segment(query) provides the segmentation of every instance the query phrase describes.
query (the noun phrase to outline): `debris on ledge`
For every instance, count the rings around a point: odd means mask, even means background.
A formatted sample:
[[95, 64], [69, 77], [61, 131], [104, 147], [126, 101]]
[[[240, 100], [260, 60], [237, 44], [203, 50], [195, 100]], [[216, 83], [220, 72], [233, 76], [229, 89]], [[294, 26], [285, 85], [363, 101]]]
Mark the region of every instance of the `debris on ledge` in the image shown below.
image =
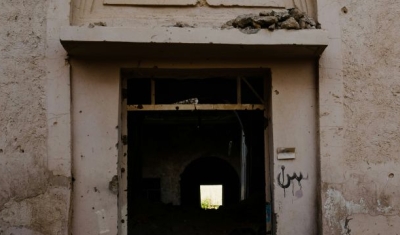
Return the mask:
[[95, 23], [91, 23], [87, 26], [90, 28], [94, 28], [96, 26], [103, 26], [103, 27], [107, 26], [106, 22], [93, 22]]
[[196, 25], [191, 25], [187, 23], [179, 21], [175, 23], [176, 24], [171, 27], [187, 28], [195, 28]]
[[223, 29], [238, 28], [242, 32], [248, 34], [252, 34], [256, 33], [261, 29], [267, 29], [271, 31], [278, 29], [320, 29], [322, 26], [311, 17], [304, 12], [296, 8], [292, 8], [290, 9], [281, 10], [277, 11], [273, 10], [269, 12], [265, 11], [259, 13], [259, 15], [253, 14], [249, 14], [241, 15], [232, 20], [225, 23], [221, 28]]

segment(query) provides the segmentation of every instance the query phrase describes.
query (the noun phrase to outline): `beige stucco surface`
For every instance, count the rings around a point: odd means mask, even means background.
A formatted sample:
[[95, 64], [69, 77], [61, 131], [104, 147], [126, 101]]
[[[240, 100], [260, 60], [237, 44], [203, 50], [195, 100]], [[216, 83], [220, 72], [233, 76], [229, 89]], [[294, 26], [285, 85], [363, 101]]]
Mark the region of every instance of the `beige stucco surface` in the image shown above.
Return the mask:
[[[97, 80], [83, 75], [89, 71], [99, 73], [94, 67], [82, 68], [83, 62], [72, 64], [81, 73], [71, 97], [69, 60], [59, 41], [59, 29], [70, 24], [85, 27], [90, 23], [104, 21], [108, 26], [135, 27], [170, 26], [180, 21], [196, 26], [215, 28], [240, 14], [259, 12], [265, 8], [209, 7], [202, 0], [194, 7], [185, 8], [167, 7], [104, 6], [101, 0], [77, 0], [72, 2], [72, 16], [70, 16], [69, 1], [60, 0], [0, 1], [0, 234], [67, 234], [71, 229], [75, 235], [87, 230], [89, 234], [98, 234], [101, 226], [107, 226], [114, 233], [117, 222], [116, 196], [108, 191], [107, 185], [116, 171], [114, 139], [118, 139], [115, 127], [118, 117], [110, 116], [105, 122], [113, 125], [104, 129], [91, 129], [103, 109], [95, 106], [108, 91], [103, 85], [116, 92], [118, 79], [101, 77]], [[298, 140], [274, 117], [274, 125], [283, 132], [274, 132], [274, 147], [297, 147], [285, 145], [300, 144], [298, 160], [318, 150], [315, 161], [309, 167], [303, 160], [299, 166], [285, 163], [288, 172], [307, 171], [311, 180], [302, 182], [303, 190], [315, 190], [320, 200], [313, 201], [304, 194], [301, 200], [292, 202], [291, 189], [286, 190], [286, 198], [279, 187], [276, 191], [277, 209], [283, 216], [278, 217], [278, 231], [280, 235], [293, 234], [294, 227], [300, 225], [324, 235], [351, 234], [397, 234], [400, 222], [399, 185], [400, 99], [400, 46], [398, 42], [400, 25], [398, 19], [400, 4], [397, 0], [356, 1], [344, 0], [320, 0], [307, 4], [310, 15], [317, 15], [322, 27], [329, 32], [329, 43], [318, 64], [319, 79], [305, 96], [312, 103], [312, 92], [318, 91], [318, 114], [314, 124], [319, 126], [319, 134]], [[298, 133], [316, 130], [303, 111], [314, 111], [298, 100], [299, 90], [291, 90], [298, 81], [282, 74], [282, 80], [275, 81], [280, 95], [273, 94], [276, 113], [288, 114], [282, 119], [292, 122], [295, 109], [279, 108], [286, 100], [299, 103], [299, 113], [304, 115], [305, 128], [292, 127]], [[195, 63], [185, 60], [166, 63], [161, 61], [132, 61], [113, 64], [111, 74], [116, 78], [119, 67], [150, 66], [179, 67], [230, 67], [256, 67], [262, 65], [268, 67], [288, 61], [277, 60], [273, 63], [247, 60], [230, 62], [212, 61]], [[93, 154], [89, 151], [94, 139], [85, 139], [86, 130], [102, 136], [109, 132], [104, 145], [94, 144], [96, 152], [114, 144], [110, 153]], [[84, 185], [78, 183], [72, 197], [74, 211], [70, 210], [72, 170], [82, 178], [87, 167], [94, 174], [101, 174], [99, 178], [85, 177]], [[93, 116], [74, 113], [79, 107], [70, 108], [74, 96], [81, 104], [91, 104], [89, 109], [99, 114]], [[100, 173], [88, 163], [75, 167], [81, 160], [81, 155], [105, 160]], [[108, 93], [111, 99], [102, 102], [115, 111], [117, 98], [114, 93]], [[71, 161], [71, 137], [82, 140], [74, 151], [74, 161]], [[85, 100], [86, 94], [97, 94], [95, 90], [85, 89], [89, 83], [100, 89], [98, 96]], [[303, 150], [305, 144], [315, 144], [318, 149]], [[277, 160], [274, 175], [275, 179], [282, 163]], [[311, 74], [311, 67], [293, 70]], [[108, 223], [98, 223], [105, 211]], [[79, 198], [86, 188], [90, 197]], [[306, 6], [305, 1], [295, 1], [297, 6]], [[287, 7], [293, 6], [293, 1], [284, 1]], [[319, 174], [308, 170], [315, 167]], [[77, 222], [71, 218], [85, 218]], [[315, 143], [306, 138], [316, 138]], [[309, 208], [303, 214], [299, 213], [305, 208]], [[105, 65], [98, 63], [96, 69]], [[299, 91], [309, 89], [301, 86]], [[306, 213], [316, 213], [308, 217]], [[82, 131], [73, 134], [72, 130]]]
[[330, 43], [320, 62], [320, 91], [321, 157], [321, 185], [323, 230], [325, 234], [397, 234], [400, 221], [398, 200], [400, 193], [398, 186], [399, 164], [399, 113], [400, 109], [398, 94], [400, 81], [399, 76], [400, 47], [398, 43], [399, 32], [394, 29], [400, 26], [396, 18], [399, 13], [399, 1], [319, 1], [318, 8], [320, 21], [330, 33]]
[[72, 62], [73, 68], [72, 73], [72, 119], [74, 124], [72, 128], [73, 136], [73, 162], [74, 188], [72, 195], [73, 209], [71, 224], [73, 234], [116, 234], [118, 217], [117, 195], [109, 190], [109, 183], [117, 172], [117, 167], [119, 146], [118, 129], [120, 115], [119, 110], [119, 91], [120, 87], [119, 71], [115, 69], [101, 69], [108, 66], [103, 63], [77, 62]]
[[[67, 1], [1, 1], [0, 6], [0, 159], [0, 234], [32, 234], [36, 235], [49, 234], [68, 234], [71, 176], [69, 171], [71, 167], [69, 156], [70, 152], [69, 132], [69, 66], [65, 59], [66, 53], [57, 39], [58, 35], [54, 30], [69, 21], [69, 8], [65, 11], [61, 10]], [[52, 130], [59, 130], [58, 134]]]
[[[274, 194], [274, 211], [277, 216], [277, 234], [318, 234], [318, 228], [314, 222], [318, 220], [317, 203], [317, 181], [318, 177], [317, 152], [317, 85], [314, 64], [312, 60], [306, 61], [299, 62], [295, 61], [291, 63], [283, 64], [272, 68], [272, 112], [273, 146], [271, 146], [273, 153], [274, 172], [273, 176]], [[286, 160], [278, 160], [277, 155], [278, 148], [295, 148], [296, 159]], [[298, 177], [300, 173], [305, 177], [300, 182], [293, 180], [288, 188], [284, 189], [279, 186], [277, 181], [279, 172], [281, 173], [280, 182], [285, 185], [288, 181], [286, 173], [292, 176], [295, 172]], [[284, 171], [285, 177], [283, 182], [281, 166], [285, 167]], [[290, 67], [290, 70], [285, 68]]]

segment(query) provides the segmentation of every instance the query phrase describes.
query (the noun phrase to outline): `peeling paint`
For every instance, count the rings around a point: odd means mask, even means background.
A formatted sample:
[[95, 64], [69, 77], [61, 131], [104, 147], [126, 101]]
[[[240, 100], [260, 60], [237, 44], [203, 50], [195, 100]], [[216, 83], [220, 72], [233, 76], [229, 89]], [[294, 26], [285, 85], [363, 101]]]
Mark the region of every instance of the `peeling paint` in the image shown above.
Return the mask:
[[349, 221], [348, 220], [350, 215], [355, 214], [364, 213], [368, 213], [368, 209], [363, 198], [362, 198], [357, 202], [351, 201], [347, 201], [343, 196], [341, 192], [334, 189], [328, 189], [326, 193], [327, 198], [324, 205], [325, 213], [324, 217], [328, 220], [329, 226], [337, 231], [342, 235], [348, 235], [350, 230], [348, 226]]
[[390, 212], [393, 208], [392, 206], [384, 206], [382, 205], [380, 200], [378, 198], [377, 203], [378, 205], [376, 209], [377, 209], [378, 212], [384, 213], [386, 214]]

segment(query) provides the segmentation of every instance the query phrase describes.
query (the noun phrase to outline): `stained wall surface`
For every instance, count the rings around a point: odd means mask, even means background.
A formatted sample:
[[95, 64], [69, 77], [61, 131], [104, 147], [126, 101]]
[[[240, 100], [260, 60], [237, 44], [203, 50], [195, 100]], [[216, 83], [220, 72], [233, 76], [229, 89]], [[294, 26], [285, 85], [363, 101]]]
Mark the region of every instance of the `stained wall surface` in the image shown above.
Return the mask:
[[101, 67], [105, 67], [104, 63], [94, 63], [82, 61], [77, 62], [73, 59], [72, 64], [74, 68], [72, 72], [72, 119], [74, 124], [72, 128], [73, 136], [73, 170], [74, 180], [72, 196], [73, 203], [72, 207], [71, 230], [73, 234], [116, 234], [118, 217], [117, 208], [117, 191], [113, 191], [113, 178], [117, 173], [118, 154], [120, 145], [118, 134], [119, 118], [120, 86], [119, 71], [115, 69], [102, 70]]
[[[272, 70], [272, 90], [271, 99], [273, 140], [271, 157], [273, 157], [274, 169], [273, 179], [274, 191], [274, 213], [276, 213], [276, 230], [277, 234], [319, 234], [318, 228], [315, 223], [318, 219], [318, 196], [317, 192], [318, 172], [317, 138], [318, 134], [317, 121], [317, 84], [314, 64], [312, 60], [310, 61], [295, 62], [287, 64], [291, 69], [288, 71], [283, 64]], [[286, 160], [279, 159], [278, 151], [282, 148], [295, 148], [295, 158]], [[288, 176], [297, 178], [289, 179]]]
[[[63, 8], [63, 4], [57, 4], [53, 1], [0, 1], [0, 181], [0, 234], [30, 234], [34, 235], [51, 234], [68, 234], [71, 176], [69, 171], [71, 167], [69, 156], [69, 89], [68, 85], [69, 77], [69, 66], [65, 59], [66, 54], [58, 40], [54, 41], [49, 35], [57, 37], [54, 29], [69, 21], [69, 6], [65, 12], [58, 8]], [[60, 86], [49, 91], [49, 84]], [[54, 130], [61, 130], [66, 132], [55, 134]], [[57, 97], [51, 95], [57, 92]]]
[[395, 16], [399, 14], [400, 2], [387, 0], [357, 2], [351, 1], [318, 1], [318, 13], [320, 22], [330, 32], [330, 44], [320, 60], [320, 126], [322, 218], [324, 234], [397, 234], [400, 223], [399, 210], [399, 161], [400, 121], [399, 117], [400, 107], [399, 98], [400, 76], [400, 46], [398, 42], [399, 32], [396, 30], [400, 25]]

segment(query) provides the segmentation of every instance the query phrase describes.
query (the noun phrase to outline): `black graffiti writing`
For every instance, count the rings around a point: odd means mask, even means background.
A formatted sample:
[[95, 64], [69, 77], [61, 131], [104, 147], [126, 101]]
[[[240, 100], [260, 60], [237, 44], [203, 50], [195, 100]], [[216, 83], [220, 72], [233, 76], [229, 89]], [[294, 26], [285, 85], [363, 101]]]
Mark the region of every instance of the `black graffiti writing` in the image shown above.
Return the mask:
[[[303, 172], [298, 173], [300, 174], [298, 175], [294, 172], [291, 177], [289, 174], [286, 174], [287, 179], [285, 184], [285, 166], [281, 166], [281, 171], [283, 171], [279, 173], [277, 177], [277, 181], [279, 186], [284, 189], [284, 196], [286, 196], [286, 191], [285, 191], [291, 184], [294, 186], [292, 183], [293, 180], [297, 180], [300, 189], [302, 188], [301, 181], [304, 179], [308, 179], [308, 174], [305, 178], [302, 173]], [[281, 180], [282, 177], [282, 182]]]

